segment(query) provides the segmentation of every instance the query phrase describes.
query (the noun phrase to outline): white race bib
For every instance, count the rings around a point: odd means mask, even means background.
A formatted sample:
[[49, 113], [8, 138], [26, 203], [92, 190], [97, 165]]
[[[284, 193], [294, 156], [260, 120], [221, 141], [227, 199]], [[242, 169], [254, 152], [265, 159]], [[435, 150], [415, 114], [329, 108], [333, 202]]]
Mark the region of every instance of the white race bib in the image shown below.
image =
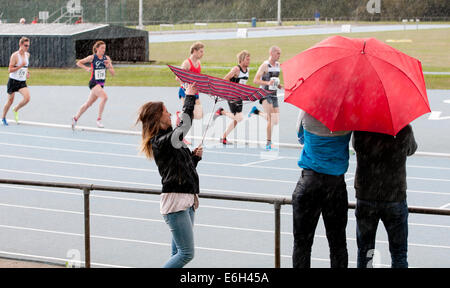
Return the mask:
[[106, 76], [106, 70], [104, 69], [97, 69], [99, 70], [95, 70], [95, 80], [105, 80]]
[[240, 84], [244, 84], [245, 85], [247, 83], [248, 79], [240, 79], [239, 82]]
[[271, 80], [274, 80], [273, 85], [269, 85], [268, 89], [274, 91], [275, 89], [276, 91], [280, 82], [279, 78], [277, 77], [271, 77], [270, 81]]
[[20, 78], [16, 80], [24, 81], [26, 80], [27, 74], [27, 68], [26, 68], [23, 67], [18, 70], [17, 71], [17, 77]]

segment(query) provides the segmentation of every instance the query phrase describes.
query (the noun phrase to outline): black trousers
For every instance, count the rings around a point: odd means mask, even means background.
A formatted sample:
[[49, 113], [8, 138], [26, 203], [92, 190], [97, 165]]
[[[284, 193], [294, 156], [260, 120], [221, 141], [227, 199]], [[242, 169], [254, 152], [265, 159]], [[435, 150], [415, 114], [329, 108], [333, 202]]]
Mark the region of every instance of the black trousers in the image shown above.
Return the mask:
[[292, 196], [293, 210], [293, 225], [294, 243], [292, 259], [294, 268], [309, 268], [311, 260], [311, 250], [313, 243], [315, 231], [321, 213], [322, 215], [330, 250], [331, 268], [344, 268], [348, 267], [348, 256], [346, 240], [346, 228], [348, 217], [348, 200], [345, 180], [344, 175], [336, 176], [323, 174], [310, 170], [303, 170], [299, 180]]

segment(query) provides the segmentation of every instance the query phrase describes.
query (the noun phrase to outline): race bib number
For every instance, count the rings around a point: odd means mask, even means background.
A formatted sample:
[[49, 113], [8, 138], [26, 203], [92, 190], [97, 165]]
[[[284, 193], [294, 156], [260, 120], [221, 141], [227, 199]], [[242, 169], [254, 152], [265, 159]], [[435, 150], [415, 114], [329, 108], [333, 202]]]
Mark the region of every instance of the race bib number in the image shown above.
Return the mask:
[[106, 76], [106, 70], [104, 69], [98, 69], [100, 70], [95, 70], [95, 80], [105, 80]]
[[244, 84], [245, 85], [246, 84], [248, 80], [246, 79], [240, 79], [239, 82], [240, 84]]
[[271, 80], [273, 80], [273, 85], [269, 85], [269, 90], [273, 90], [271, 91], [277, 90], [278, 86], [280, 82], [280, 81], [278, 77], [272, 77]]
[[27, 68], [22, 68], [17, 71], [17, 76], [20, 78], [18, 79], [25, 80], [26, 80], [27, 72]]

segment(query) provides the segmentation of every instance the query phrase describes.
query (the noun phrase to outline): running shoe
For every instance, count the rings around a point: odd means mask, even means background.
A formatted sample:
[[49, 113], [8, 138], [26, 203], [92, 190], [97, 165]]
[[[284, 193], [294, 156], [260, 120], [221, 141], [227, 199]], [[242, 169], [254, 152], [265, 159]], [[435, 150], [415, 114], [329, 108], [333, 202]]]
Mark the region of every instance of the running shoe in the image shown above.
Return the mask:
[[253, 107], [249, 113], [248, 116], [250, 118], [252, 114], [256, 114], [255, 115], [259, 114], [259, 111], [256, 106], [253, 106]]
[[224, 145], [232, 145], [233, 143], [229, 141], [225, 138], [220, 138], [220, 142]]
[[72, 117], [72, 121], [71, 126], [72, 130], [75, 130], [75, 127], [77, 123], [77, 121], [75, 117]]
[[6, 119], [7, 118], [2, 118], [2, 122], [4, 126], [8, 126], [9, 125]]
[[272, 150], [272, 146], [271, 141], [267, 141], [265, 148], [266, 151], [271, 151]]
[[100, 128], [104, 128], [104, 125], [102, 124], [100, 119], [96, 121], [97, 127]]
[[214, 114], [213, 119], [214, 122], [217, 118], [218, 117], [222, 115], [222, 111], [224, 110], [223, 108], [219, 108]]
[[14, 115], [14, 117], [17, 124], [19, 122], [19, 118], [18, 111], [14, 111], [13, 109]]

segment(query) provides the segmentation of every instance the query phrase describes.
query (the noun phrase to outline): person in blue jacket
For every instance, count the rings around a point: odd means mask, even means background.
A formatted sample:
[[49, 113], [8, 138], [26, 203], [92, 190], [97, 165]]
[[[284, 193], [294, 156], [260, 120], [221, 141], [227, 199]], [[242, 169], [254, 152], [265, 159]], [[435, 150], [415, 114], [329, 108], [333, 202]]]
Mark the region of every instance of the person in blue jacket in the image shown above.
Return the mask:
[[298, 164], [302, 169], [301, 176], [292, 195], [293, 213], [293, 225], [294, 243], [292, 259], [294, 268], [309, 268], [311, 264], [311, 251], [316, 227], [321, 213], [325, 224], [326, 234], [330, 249], [331, 268], [346, 268], [348, 264], [348, 256], [346, 240], [346, 228], [348, 217], [348, 201], [346, 185], [344, 175], [347, 171], [349, 163], [349, 143], [351, 136], [351, 131], [344, 131], [332, 132], [322, 123], [306, 112], [301, 120], [297, 134], [299, 141], [303, 142], [303, 148]]

